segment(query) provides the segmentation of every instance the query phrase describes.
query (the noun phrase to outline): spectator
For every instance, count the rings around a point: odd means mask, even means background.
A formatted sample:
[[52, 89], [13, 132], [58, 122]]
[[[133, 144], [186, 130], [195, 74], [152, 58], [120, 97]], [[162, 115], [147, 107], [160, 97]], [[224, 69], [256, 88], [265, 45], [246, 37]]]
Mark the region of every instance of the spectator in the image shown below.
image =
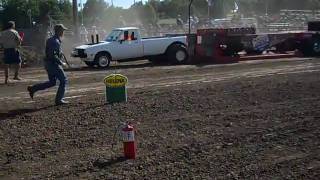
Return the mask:
[[82, 24], [80, 28], [80, 38], [82, 43], [88, 43], [88, 32], [84, 25]]
[[15, 22], [13, 21], [9, 21], [6, 26], [5, 30], [2, 33], [0, 37], [0, 45], [1, 43], [4, 49], [4, 55], [5, 73], [5, 84], [9, 84], [9, 69], [10, 65], [14, 65], [15, 71], [14, 78], [12, 79], [17, 80], [22, 80], [19, 76], [19, 72], [21, 67], [21, 58], [20, 53], [17, 48], [21, 45], [22, 41], [22, 40], [19, 34], [15, 29]]
[[183, 23], [184, 25], [182, 18], [181, 20], [181, 15], [178, 15], [177, 20], [176, 18], [177, 23], [176, 21], [178, 27], [181, 29], [183, 29]]

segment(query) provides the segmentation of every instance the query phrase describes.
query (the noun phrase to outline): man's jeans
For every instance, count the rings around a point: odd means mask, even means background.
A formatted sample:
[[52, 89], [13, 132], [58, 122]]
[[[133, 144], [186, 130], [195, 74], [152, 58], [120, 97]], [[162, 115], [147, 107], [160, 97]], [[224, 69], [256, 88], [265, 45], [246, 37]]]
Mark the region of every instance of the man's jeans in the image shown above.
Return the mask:
[[67, 80], [66, 76], [62, 67], [58, 65], [50, 63], [45, 63], [45, 68], [47, 72], [49, 80], [49, 81], [42, 83], [37, 84], [33, 86], [32, 85], [32, 90], [34, 93], [40, 90], [44, 90], [54, 86], [56, 85], [57, 78], [59, 81], [59, 87], [56, 95], [55, 102], [58, 103], [64, 98], [65, 91], [65, 87], [67, 82]]

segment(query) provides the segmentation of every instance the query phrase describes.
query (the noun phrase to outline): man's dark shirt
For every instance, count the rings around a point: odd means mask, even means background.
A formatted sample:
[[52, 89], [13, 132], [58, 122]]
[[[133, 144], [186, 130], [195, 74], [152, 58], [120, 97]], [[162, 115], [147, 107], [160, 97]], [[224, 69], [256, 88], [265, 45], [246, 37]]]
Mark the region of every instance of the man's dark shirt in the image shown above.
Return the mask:
[[61, 65], [63, 64], [61, 60], [62, 54], [61, 41], [58, 36], [55, 35], [48, 39], [47, 38], [46, 45], [46, 57], [45, 61], [48, 63], [52, 63], [57, 65]]

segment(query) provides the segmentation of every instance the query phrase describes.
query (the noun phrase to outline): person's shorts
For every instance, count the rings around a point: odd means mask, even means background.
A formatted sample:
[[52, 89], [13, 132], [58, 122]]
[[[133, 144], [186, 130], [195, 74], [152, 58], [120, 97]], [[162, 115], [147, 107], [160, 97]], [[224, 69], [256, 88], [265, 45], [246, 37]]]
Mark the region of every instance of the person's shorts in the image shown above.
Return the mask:
[[17, 49], [13, 48], [8, 48], [10, 49], [4, 49], [4, 55], [3, 59], [5, 64], [17, 64], [21, 63], [21, 58], [20, 53]]

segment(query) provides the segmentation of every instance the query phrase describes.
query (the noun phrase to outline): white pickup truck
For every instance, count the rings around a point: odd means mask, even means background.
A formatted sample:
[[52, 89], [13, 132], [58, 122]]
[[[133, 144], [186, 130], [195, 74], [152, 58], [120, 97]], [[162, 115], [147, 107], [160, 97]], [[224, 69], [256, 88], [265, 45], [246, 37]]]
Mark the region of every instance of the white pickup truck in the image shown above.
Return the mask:
[[146, 38], [141, 38], [138, 28], [130, 27], [125, 28], [119, 28], [115, 29], [107, 36], [105, 40], [94, 44], [82, 45], [74, 48], [71, 54], [72, 57], [79, 57], [83, 61], [89, 66], [93, 66], [97, 65], [98, 67], [105, 68], [109, 66], [111, 61], [126, 60], [135, 60], [144, 58], [152, 61], [156, 61], [163, 60], [167, 59], [174, 63], [181, 64], [186, 62], [188, 58], [188, 54], [186, 48], [186, 36], [170, 36], [170, 35], [162, 37]]

